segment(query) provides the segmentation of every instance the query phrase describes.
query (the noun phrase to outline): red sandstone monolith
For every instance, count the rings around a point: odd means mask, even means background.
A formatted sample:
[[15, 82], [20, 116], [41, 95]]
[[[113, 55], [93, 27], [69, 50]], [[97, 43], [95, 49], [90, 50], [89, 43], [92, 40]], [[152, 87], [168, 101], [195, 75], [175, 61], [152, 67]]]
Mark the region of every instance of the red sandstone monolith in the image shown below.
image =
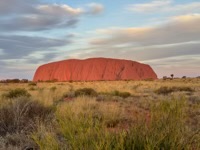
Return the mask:
[[55, 62], [42, 65], [37, 69], [33, 79], [33, 81], [48, 81], [52, 80], [63, 81], [90, 81], [111, 80], [134, 80], [153, 79], [157, 79], [157, 75], [149, 65], [129, 60], [114, 59], [108, 58], [89, 58], [91, 59], [80, 60], [76, 59], [72, 59]]

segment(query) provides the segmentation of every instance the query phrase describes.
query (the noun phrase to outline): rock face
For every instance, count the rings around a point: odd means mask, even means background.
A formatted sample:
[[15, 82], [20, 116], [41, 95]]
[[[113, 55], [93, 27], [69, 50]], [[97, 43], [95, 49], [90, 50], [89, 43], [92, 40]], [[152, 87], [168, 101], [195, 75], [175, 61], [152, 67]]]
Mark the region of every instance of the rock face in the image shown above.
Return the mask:
[[157, 79], [157, 75], [155, 73], [149, 65], [139, 63], [134, 61], [128, 60], [113, 59], [107, 58], [91, 58], [89, 59], [82, 60], [74, 59], [66, 60], [42, 65], [37, 69], [33, 79], [33, 81], [46, 81], [50, 80], [65, 81], [88, 81], [109, 80], [139, 80], [152, 78], [153, 79]]

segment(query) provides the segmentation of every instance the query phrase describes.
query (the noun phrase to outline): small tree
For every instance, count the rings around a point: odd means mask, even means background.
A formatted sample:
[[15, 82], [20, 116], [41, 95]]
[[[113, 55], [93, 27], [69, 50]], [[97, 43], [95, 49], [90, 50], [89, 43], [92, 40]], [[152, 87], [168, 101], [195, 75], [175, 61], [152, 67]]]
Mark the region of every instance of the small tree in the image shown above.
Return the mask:
[[182, 79], [186, 79], [186, 76], [183, 76]]
[[175, 74], [171, 74], [171, 78], [173, 79], [174, 75]]
[[163, 80], [167, 80], [167, 76], [163, 76]]

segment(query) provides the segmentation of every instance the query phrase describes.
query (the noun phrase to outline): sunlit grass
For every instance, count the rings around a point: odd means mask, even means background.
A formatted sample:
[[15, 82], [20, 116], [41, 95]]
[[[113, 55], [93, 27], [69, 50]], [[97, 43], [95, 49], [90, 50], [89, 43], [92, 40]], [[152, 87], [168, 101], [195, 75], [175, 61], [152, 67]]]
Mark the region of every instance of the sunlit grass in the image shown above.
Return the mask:
[[[200, 149], [200, 132], [199, 128], [200, 124], [199, 114], [200, 106], [200, 80], [195, 79], [187, 80], [176, 79], [167, 81], [160, 80], [154, 81], [122, 81], [82, 82], [76, 82], [70, 83], [66, 82], [50, 83], [37, 83], [36, 85], [26, 84], [0, 84], [0, 110], [3, 112], [5, 108], [10, 112], [9, 115], [5, 112], [0, 114], [0, 122], [1, 128], [5, 127], [5, 123], [12, 126], [7, 133], [7, 135], [0, 133], [0, 149], [6, 149], [6, 147], [22, 149], [25, 147], [42, 149], [46, 150], [51, 149], [93, 149], [97, 150], [114, 149], [142, 149], [150, 150], [153, 149]], [[22, 97], [14, 98], [10, 98], [2, 96], [18, 88], [25, 89], [31, 96], [24, 101]], [[162, 87], [167, 87], [167, 89], [176, 89], [168, 94], [157, 94], [156, 90], [162, 89]], [[95, 94], [74, 94], [81, 89], [84, 89], [95, 92]], [[33, 106], [38, 108], [33, 111], [35, 118], [27, 118], [27, 111], [31, 114], [29, 109]], [[47, 117], [41, 118], [44, 114], [43, 108], [51, 110], [51, 117]], [[18, 115], [17, 123], [13, 122], [15, 117], [7, 117], [5, 116]], [[120, 96], [120, 93], [131, 93], [127, 96]], [[23, 128], [21, 123], [27, 123], [27, 129]], [[11, 140], [19, 140], [20, 145], [15, 142], [11, 142]], [[99, 101], [99, 97], [103, 94], [104, 97]], [[118, 91], [118, 93], [113, 93], [113, 91]], [[21, 132], [12, 132], [9, 131], [19, 131]]]

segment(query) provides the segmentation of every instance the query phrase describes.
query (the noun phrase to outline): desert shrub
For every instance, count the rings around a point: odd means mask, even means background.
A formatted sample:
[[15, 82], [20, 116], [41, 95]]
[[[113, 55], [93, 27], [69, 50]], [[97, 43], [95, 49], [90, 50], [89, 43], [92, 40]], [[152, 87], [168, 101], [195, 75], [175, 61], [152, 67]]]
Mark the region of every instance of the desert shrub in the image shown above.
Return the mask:
[[55, 87], [57, 86], [54, 86], [50, 88], [51, 93], [52, 92], [55, 92], [57, 88]]
[[121, 92], [116, 90], [112, 92], [113, 97], [114, 96], [118, 96], [124, 98], [130, 97], [132, 95], [128, 92]]
[[17, 97], [19, 98], [15, 98], [15, 100], [10, 100], [10, 102], [6, 105], [0, 108], [0, 136], [4, 136], [7, 134], [19, 133], [23, 132], [24, 133], [32, 131], [35, 127], [36, 125], [36, 121], [43, 121], [43, 122], [51, 120], [53, 116], [53, 112], [56, 110], [53, 107], [49, 106], [45, 106], [41, 103], [37, 101], [31, 99], [27, 97]]
[[73, 91], [69, 91], [71, 92], [64, 93], [61, 99], [68, 98], [74, 98], [75, 96], [75, 92]]
[[[59, 147], [61, 142], [58, 140], [55, 130], [57, 129], [46, 127], [48, 126], [40, 125], [39, 125], [36, 131], [31, 134], [31, 137], [34, 141], [38, 147], [38, 149], [45, 150], [55, 150], [64, 149], [68, 149], [68, 148], [64, 146], [66, 145], [62, 145], [62, 149], [61, 147]], [[59, 138], [61, 137], [59, 134]]]
[[155, 91], [157, 94], [161, 94], [165, 95], [169, 94], [173, 92], [176, 92], [181, 91], [179, 92], [183, 91], [188, 92], [193, 92], [194, 90], [190, 87], [174, 87], [176, 86], [172, 87], [163, 86], [161, 87]]
[[173, 88], [177, 91], [182, 91], [191, 92], [195, 92], [193, 91], [195, 90], [190, 87], [175, 87]]
[[34, 91], [38, 89], [37, 88], [31, 87], [29, 89], [30, 91]]
[[96, 101], [105, 101], [107, 97], [105, 96], [107, 95], [103, 95], [101, 94], [96, 97]]
[[104, 97], [107, 96], [114, 96], [116, 98], [117, 97], [122, 98], [126, 98], [131, 96], [131, 93], [127, 92], [121, 92], [117, 90], [110, 92], [100, 92], [99, 95], [103, 95]]
[[7, 93], [4, 94], [3, 97], [8, 98], [15, 98], [23, 96], [28, 97], [30, 97], [31, 96], [26, 89], [18, 88], [17, 89], [11, 90]]
[[35, 82], [31, 82], [27, 85], [32, 86], [37, 86], [37, 83]]
[[167, 76], [163, 76], [163, 80], [167, 80], [168, 77]]
[[82, 96], [84, 95], [89, 96], [96, 96], [97, 94], [97, 93], [94, 89], [90, 88], [84, 88], [80, 89], [77, 89], [75, 92], [75, 96]]
[[182, 79], [186, 79], [188, 77], [184, 76], [183, 75]]
[[0, 149], [3, 150], [29, 150], [27, 149], [31, 150], [35, 150], [39, 148], [37, 146], [34, 142], [29, 136], [22, 133], [18, 133], [14, 134], [7, 134], [6, 136], [2, 137], [0, 135]]
[[163, 95], [168, 94], [174, 91], [170, 88], [165, 86], [164, 86], [162, 87], [161, 87], [158, 89], [156, 91], [157, 94], [165, 94]]
[[189, 99], [188, 99], [190, 103], [195, 104], [200, 104], [200, 97], [198, 96], [190, 96]]

